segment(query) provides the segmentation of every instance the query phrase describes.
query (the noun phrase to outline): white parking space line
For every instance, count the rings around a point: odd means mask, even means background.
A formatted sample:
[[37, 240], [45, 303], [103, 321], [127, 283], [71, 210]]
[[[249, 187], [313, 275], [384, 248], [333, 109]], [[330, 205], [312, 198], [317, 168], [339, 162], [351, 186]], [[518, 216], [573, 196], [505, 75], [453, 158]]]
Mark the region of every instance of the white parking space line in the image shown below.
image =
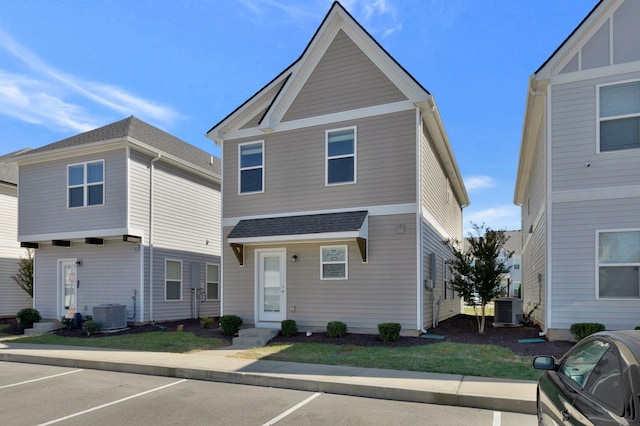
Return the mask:
[[43, 423], [38, 426], [44, 426], [54, 424], [75, 417], [108, 407], [116, 404], [148, 394], [154, 392], [176, 385], [184, 382], [189, 379], [183, 379], [178, 381], [152, 389], [124, 398], [92, 408], [63, 417]]
[[286, 411], [264, 424], [263, 426], [269, 426], [274, 424], [308, 403], [314, 399], [321, 395], [321, 393], [315, 393], [303, 401]]
[[70, 371], [54, 375], [39, 378], [21, 382], [2, 386], [0, 386], [0, 389], [3, 389], [12, 387], [31, 383], [43, 380], [45, 380], [70, 374], [76, 373], [84, 370], [80, 369], [77, 369], [77, 370]]
[[497, 411], [494, 411], [493, 416], [493, 426], [500, 426], [501, 424], [501, 412]]

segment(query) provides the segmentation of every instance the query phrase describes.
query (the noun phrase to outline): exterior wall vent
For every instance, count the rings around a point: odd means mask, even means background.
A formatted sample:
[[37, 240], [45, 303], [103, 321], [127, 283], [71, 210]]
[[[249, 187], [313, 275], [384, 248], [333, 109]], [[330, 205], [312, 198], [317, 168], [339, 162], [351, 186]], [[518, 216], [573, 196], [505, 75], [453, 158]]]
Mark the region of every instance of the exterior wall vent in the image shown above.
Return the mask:
[[117, 304], [103, 304], [105, 305], [93, 306], [93, 320], [101, 323], [104, 330], [127, 328], [126, 311], [126, 306]]

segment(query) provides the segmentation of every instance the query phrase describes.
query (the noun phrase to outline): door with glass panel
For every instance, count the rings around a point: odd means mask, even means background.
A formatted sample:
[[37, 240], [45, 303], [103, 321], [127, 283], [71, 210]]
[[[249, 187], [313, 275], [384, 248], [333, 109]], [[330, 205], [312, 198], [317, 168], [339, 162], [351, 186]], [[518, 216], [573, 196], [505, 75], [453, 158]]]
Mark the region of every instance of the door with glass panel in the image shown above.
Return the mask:
[[257, 257], [257, 306], [258, 316], [257, 320], [260, 322], [279, 322], [286, 319], [286, 253], [284, 249], [276, 250], [257, 250]]
[[61, 316], [68, 318], [72, 318], [77, 311], [77, 289], [78, 285], [77, 264], [75, 259], [71, 260], [59, 260], [58, 265], [59, 275], [58, 279], [60, 292], [60, 308]]

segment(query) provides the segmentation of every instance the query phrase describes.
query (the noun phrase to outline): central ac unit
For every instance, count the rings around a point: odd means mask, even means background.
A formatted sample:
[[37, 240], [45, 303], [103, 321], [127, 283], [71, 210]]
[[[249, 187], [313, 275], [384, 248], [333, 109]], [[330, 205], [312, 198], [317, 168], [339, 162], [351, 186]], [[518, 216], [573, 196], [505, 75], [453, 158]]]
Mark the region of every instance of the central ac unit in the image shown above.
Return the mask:
[[102, 328], [106, 330], [113, 329], [127, 328], [126, 309], [126, 305], [110, 304], [103, 304], [105, 305], [93, 306], [93, 320], [102, 324]]
[[499, 298], [494, 300], [494, 326], [515, 326], [521, 324], [518, 317], [522, 315], [522, 300], [518, 298]]

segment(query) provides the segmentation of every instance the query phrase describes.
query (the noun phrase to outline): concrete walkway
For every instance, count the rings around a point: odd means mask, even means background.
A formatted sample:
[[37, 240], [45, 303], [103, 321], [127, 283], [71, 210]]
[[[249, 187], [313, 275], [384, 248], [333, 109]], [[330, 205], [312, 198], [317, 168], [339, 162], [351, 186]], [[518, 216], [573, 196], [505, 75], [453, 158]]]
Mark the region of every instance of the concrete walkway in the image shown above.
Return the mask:
[[310, 391], [405, 401], [451, 405], [530, 414], [536, 414], [536, 382], [524, 381], [380, 369], [243, 359], [237, 356], [242, 350], [222, 349], [183, 354], [119, 350], [64, 346], [25, 344], [9, 339], [0, 339], [0, 361], [17, 362], [143, 374]]

